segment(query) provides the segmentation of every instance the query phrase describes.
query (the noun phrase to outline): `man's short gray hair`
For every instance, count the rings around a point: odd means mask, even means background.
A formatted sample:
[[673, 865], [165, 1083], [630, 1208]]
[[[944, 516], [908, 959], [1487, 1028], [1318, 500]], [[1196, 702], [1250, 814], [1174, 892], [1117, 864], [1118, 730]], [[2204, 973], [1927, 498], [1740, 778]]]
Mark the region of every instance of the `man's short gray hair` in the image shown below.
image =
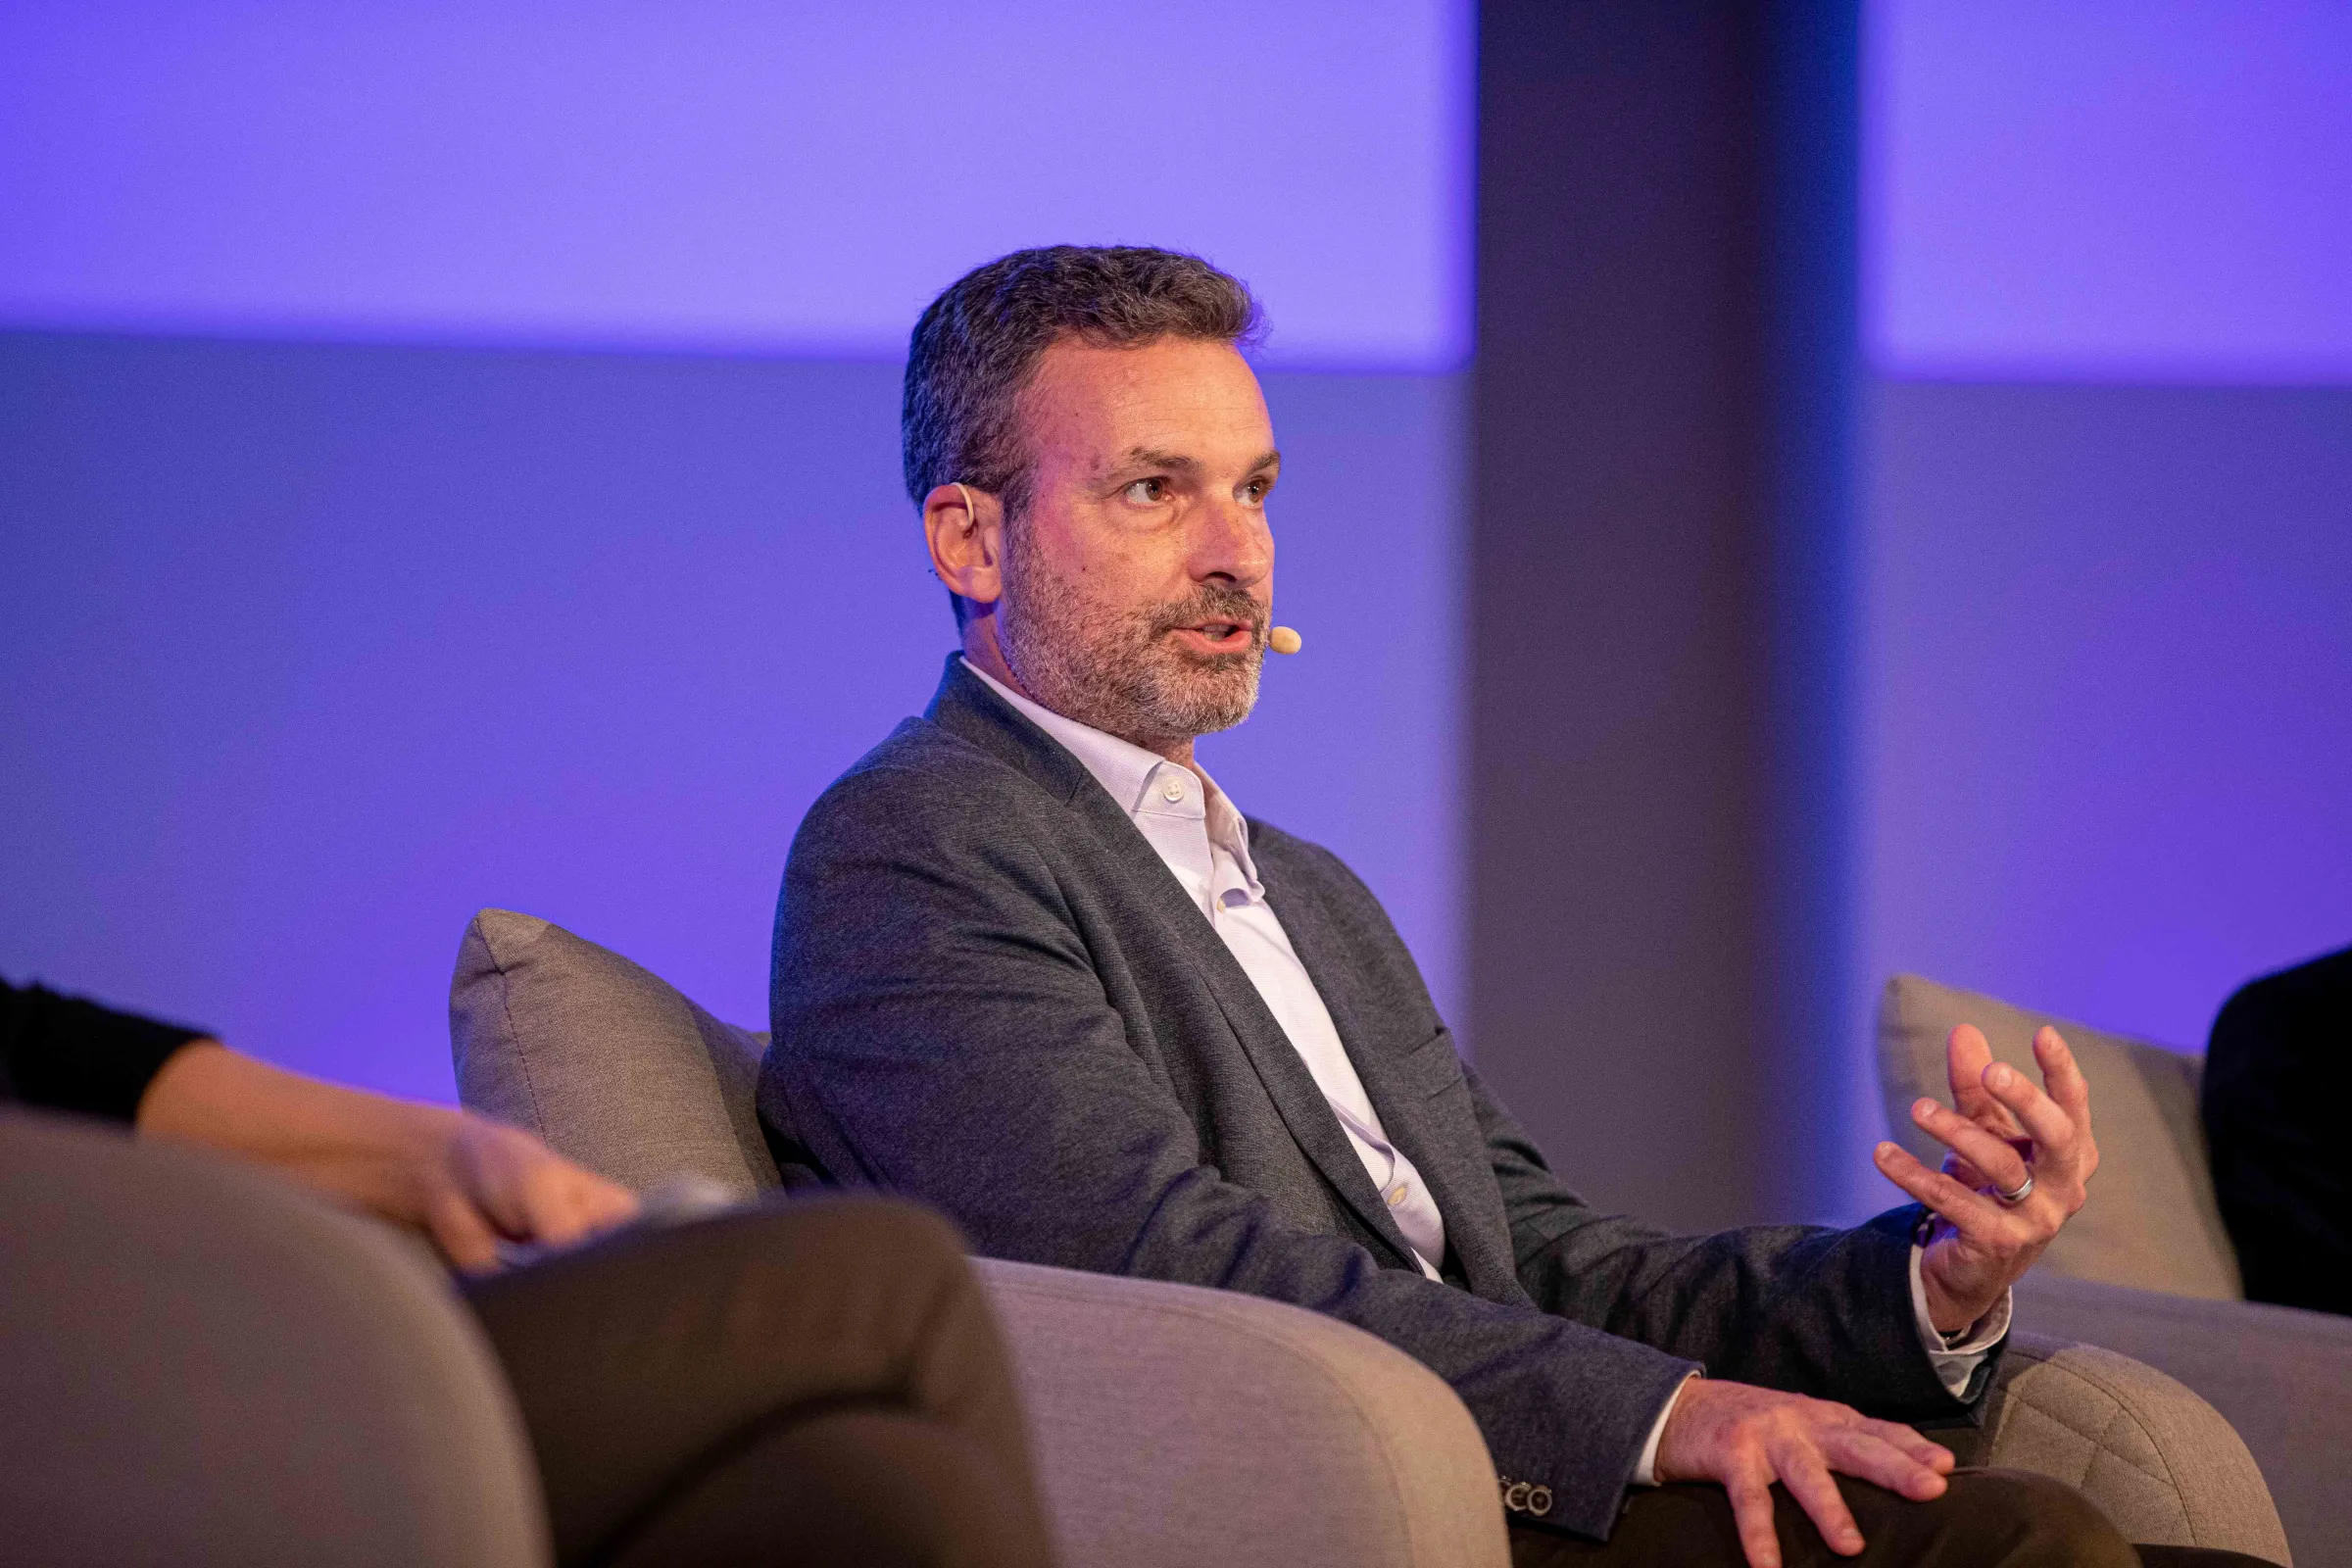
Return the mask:
[[1027, 500], [1029, 458], [1018, 427], [1016, 403], [1050, 345], [1068, 335], [1105, 347], [1137, 347], [1167, 336], [1250, 345], [1262, 331], [1262, 313], [1243, 283], [1196, 256], [1152, 248], [1061, 246], [1016, 251], [968, 272], [929, 304], [913, 330], [904, 386], [902, 424], [905, 482], [916, 506], [938, 485], [958, 481], [1000, 497], [1008, 520], [1018, 514]]

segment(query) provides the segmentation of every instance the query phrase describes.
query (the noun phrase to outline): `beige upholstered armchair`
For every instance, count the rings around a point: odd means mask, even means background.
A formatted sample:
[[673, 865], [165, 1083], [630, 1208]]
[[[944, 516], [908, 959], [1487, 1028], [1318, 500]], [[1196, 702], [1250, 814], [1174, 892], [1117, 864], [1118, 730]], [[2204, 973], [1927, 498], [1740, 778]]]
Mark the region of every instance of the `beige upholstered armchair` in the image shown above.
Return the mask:
[[[1067, 1568], [1348, 1565], [1494, 1565], [1508, 1559], [1494, 1474], [1475, 1425], [1447, 1386], [1404, 1355], [1353, 1328], [1287, 1305], [1226, 1293], [987, 1260], [979, 1262], [1013, 1351], [1049, 1504]], [[751, 1106], [761, 1037], [724, 1024], [629, 960], [530, 915], [484, 909], [466, 929], [452, 989], [453, 1043], [462, 1097], [474, 1108], [530, 1128], [571, 1157], [639, 1188], [689, 1172], [749, 1196], [779, 1181]], [[2015, 1338], [1985, 1429], [1970, 1436], [1968, 1460], [2051, 1472], [2081, 1486], [2137, 1540], [2232, 1547], [2283, 1563], [2286, 1546], [2260, 1474], [2227, 1422], [2181, 1385], [2117, 1353], [2023, 1334]]]

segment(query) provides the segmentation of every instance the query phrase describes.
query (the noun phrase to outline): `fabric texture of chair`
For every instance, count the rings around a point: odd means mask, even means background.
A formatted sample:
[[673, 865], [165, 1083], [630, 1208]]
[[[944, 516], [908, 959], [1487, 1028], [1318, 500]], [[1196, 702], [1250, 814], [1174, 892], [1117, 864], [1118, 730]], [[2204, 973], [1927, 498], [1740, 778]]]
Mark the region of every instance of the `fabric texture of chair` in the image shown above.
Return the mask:
[[1374, 1568], [1502, 1565], [1509, 1555], [1493, 1464], [1470, 1413], [1437, 1375], [1374, 1337], [1307, 1310], [1233, 1293], [984, 1259], [977, 1262], [1012, 1347], [1024, 1394], [1036, 1413], [1033, 1441], [1066, 1559], [1072, 1564], [1210, 1563], [1237, 1568], [1289, 1568], [1316, 1562]]
[[2017, 1287], [2017, 1318], [2022, 1329], [2103, 1347], [2167, 1374], [2210, 1403], [2232, 1427], [2259, 1465], [2301, 1568], [2352, 1568], [2352, 1318], [2258, 1303], [2212, 1301], [2103, 1285], [2035, 1272]]
[[2263, 1478], [2244, 1443], [2215, 1408], [2171, 1377], [2111, 1350], [2018, 1331], [2008, 1343], [2003, 1377], [1988, 1399], [1984, 1426], [1976, 1433], [1936, 1433], [1967, 1460], [2064, 1479], [2093, 1498], [2129, 1539], [2139, 1543], [2222, 1548], [2283, 1563], [2289, 1561], [2287, 1539]]
[[780, 1184], [754, 1107], [757, 1072], [768, 1037], [722, 1023], [638, 964], [544, 920], [508, 910], [483, 909], [467, 923], [450, 995], [453, 1053], [462, 1101], [478, 1111], [533, 1132], [566, 1155], [618, 1182], [644, 1191], [680, 1174], [697, 1176], [744, 1198]]
[[1881, 999], [1878, 1032], [1880, 1079], [1890, 1136], [1932, 1166], [1945, 1151], [1912, 1122], [1908, 1107], [1923, 1095], [1949, 1103], [1944, 1044], [1952, 1027], [1971, 1022], [1985, 1032], [1995, 1057], [2039, 1078], [2029, 1044], [2039, 1026], [2051, 1024], [2066, 1038], [2091, 1088], [2094, 1124], [2102, 1158], [2091, 1199], [2046, 1250], [2039, 1267], [2075, 1277], [2175, 1295], [2219, 1299], [2243, 1298], [2238, 1271], [2214, 1194], [2197, 1108], [2199, 1058], [1906, 974], [1889, 980]]
[[135, 1142], [116, 1129], [18, 1111], [0, 1125], [0, 1510], [7, 1560], [55, 1565], [217, 1562], [289, 1568], [318, 1563], [525, 1568], [551, 1561], [539, 1483], [525, 1434], [481, 1332], [421, 1248], [258, 1172], [193, 1152]]
[[[1467, 1411], [1442, 1381], [1377, 1339], [1309, 1311], [1235, 1294], [984, 1259], [979, 1262], [1015, 1356], [1047, 1498], [1069, 1564], [1500, 1563], [1505, 1551], [1491, 1461]], [[468, 929], [452, 991], [453, 1037], [466, 1102], [527, 1126], [583, 1163], [646, 1185], [684, 1173], [754, 1190], [766, 1146], [743, 1141], [741, 1108], [714, 1100], [749, 1093], [749, 1033], [715, 1022], [644, 968], [531, 916], [485, 909]], [[2008, 1359], [1993, 1397], [2014, 1413], [1986, 1434], [1936, 1434], [1978, 1446], [1974, 1461], [2057, 1474], [2152, 1544], [2224, 1544], [2285, 1561], [2260, 1476], [2221, 1420], [2169, 1379], [2084, 1348], [2040, 1342]], [[648, 1079], [673, 1069], [681, 1087], [647, 1095]], [[2013, 1402], [2006, 1385], [2029, 1379]]]

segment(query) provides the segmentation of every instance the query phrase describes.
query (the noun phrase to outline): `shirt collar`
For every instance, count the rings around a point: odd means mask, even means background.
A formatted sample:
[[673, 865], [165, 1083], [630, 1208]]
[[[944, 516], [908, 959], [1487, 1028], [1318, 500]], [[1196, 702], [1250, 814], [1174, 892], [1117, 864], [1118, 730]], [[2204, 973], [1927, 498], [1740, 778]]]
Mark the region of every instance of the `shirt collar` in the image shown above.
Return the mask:
[[1187, 769], [1128, 741], [1054, 712], [995, 679], [965, 658], [962, 664], [998, 695], [1075, 757], [1132, 819], [1146, 809], [1163, 808], [1152, 790], [1162, 772], [1196, 773], [1206, 787], [1200, 802], [1204, 827], [1210, 842], [1233, 856], [1255, 897], [1261, 891], [1249, 849], [1247, 819], [1202, 768]]

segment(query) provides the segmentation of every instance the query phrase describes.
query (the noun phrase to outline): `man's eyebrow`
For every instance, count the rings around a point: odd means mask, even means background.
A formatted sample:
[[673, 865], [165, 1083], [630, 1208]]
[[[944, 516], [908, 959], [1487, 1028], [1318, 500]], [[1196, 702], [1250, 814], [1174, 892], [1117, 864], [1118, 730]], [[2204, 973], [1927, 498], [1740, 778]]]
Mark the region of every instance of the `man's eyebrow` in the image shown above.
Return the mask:
[[1115, 469], [1138, 467], [1159, 467], [1197, 476], [1203, 466], [1197, 459], [1160, 449], [1138, 446], [1128, 450], [1111, 467]]
[[[1110, 466], [1111, 471], [1137, 467], [1152, 467], [1164, 468], [1191, 476], [1198, 476], [1204, 466], [1198, 459], [1160, 449], [1138, 446], [1128, 450], [1118, 462]], [[1277, 449], [1269, 449], [1250, 466], [1248, 471], [1254, 472], [1268, 468], [1280, 468], [1281, 455]]]

